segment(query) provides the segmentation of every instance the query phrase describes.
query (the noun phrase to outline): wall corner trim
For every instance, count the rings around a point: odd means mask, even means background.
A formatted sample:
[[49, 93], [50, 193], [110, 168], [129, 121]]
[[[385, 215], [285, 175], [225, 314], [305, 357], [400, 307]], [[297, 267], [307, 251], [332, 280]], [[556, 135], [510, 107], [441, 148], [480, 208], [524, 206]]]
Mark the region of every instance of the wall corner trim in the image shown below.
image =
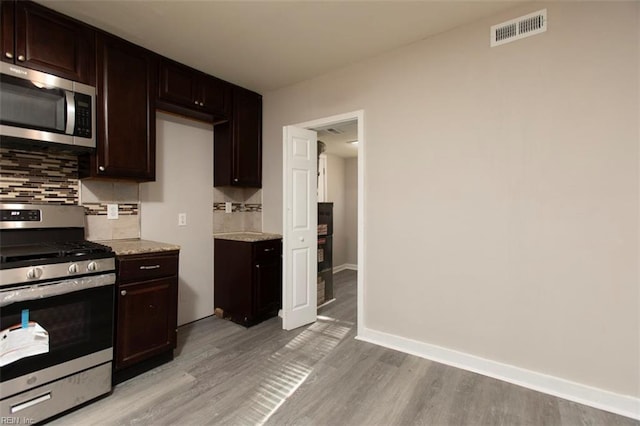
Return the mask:
[[362, 327], [356, 339], [392, 349], [497, 379], [527, 388], [634, 419], [640, 420], [640, 398], [619, 394], [556, 377], [510, 365], [482, 358], [469, 354], [364, 327]]

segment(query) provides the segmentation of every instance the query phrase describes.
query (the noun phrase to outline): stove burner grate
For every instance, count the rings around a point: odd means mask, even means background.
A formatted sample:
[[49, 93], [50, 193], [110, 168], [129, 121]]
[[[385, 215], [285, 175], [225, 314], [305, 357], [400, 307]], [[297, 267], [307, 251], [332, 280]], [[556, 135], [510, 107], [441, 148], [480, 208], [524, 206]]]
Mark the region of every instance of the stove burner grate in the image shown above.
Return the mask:
[[42, 259], [52, 259], [84, 256], [94, 254], [111, 253], [111, 248], [100, 244], [88, 241], [64, 241], [66, 242], [43, 243], [20, 245], [0, 247], [0, 263], [4, 265], [14, 262], [39, 260]]

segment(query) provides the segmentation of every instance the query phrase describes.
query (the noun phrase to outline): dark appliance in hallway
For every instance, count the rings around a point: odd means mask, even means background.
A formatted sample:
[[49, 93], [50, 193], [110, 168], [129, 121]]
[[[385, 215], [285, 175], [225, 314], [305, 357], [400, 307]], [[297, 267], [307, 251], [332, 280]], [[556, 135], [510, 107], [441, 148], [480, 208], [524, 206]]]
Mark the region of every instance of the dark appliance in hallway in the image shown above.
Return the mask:
[[322, 202], [318, 204], [318, 289], [317, 302], [318, 306], [330, 301], [334, 298], [333, 291], [333, 258], [332, 254], [333, 232], [333, 202]]

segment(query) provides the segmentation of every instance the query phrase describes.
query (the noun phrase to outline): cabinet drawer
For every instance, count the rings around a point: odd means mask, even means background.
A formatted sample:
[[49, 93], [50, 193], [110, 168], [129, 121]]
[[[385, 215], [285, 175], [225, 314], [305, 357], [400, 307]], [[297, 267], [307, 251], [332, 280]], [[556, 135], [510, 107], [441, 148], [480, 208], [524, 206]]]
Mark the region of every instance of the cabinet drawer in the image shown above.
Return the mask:
[[271, 240], [256, 242], [253, 243], [253, 257], [255, 261], [260, 261], [265, 259], [269, 259], [275, 257], [280, 257], [282, 253], [282, 245], [281, 240]]
[[121, 282], [136, 280], [144, 280], [161, 277], [173, 276], [178, 274], [178, 254], [158, 254], [156, 255], [146, 255], [124, 256], [118, 258], [118, 277]]

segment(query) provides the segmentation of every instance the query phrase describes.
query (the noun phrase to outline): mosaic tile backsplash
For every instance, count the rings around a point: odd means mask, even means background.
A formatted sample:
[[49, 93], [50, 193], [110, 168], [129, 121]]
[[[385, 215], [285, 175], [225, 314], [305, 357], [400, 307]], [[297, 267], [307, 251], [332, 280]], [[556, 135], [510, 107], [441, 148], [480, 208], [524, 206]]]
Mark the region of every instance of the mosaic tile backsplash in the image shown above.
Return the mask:
[[[85, 209], [87, 238], [93, 240], [140, 238], [140, 219], [139, 215], [140, 203], [138, 183], [92, 180], [79, 182], [77, 171], [78, 166], [77, 157], [72, 154], [49, 152], [26, 151], [1, 147], [0, 152], [0, 201], [30, 204], [56, 204], [83, 205]], [[262, 228], [262, 194], [260, 189], [246, 188], [213, 188], [214, 194], [213, 212], [214, 232], [236, 232], [245, 231], [260, 232]], [[118, 203], [119, 220], [107, 220], [107, 203]], [[232, 213], [225, 213], [225, 202], [232, 203]]]
[[[214, 233], [231, 232], [262, 232], [262, 194], [260, 189], [250, 188], [235, 188], [227, 187], [219, 188], [214, 188], [213, 219], [213, 223]], [[225, 203], [231, 203], [231, 213], [225, 213]]]
[[[85, 215], [98, 216], [107, 216], [107, 203], [83, 203], [85, 210]], [[128, 204], [118, 203], [118, 215], [138, 215], [139, 209], [139, 203], [126, 203]]]
[[4, 202], [11, 202], [33, 204], [39, 203], [46, 204], [78, 204], [78, 192], [77, 157], [71, 154], [55, 153], [46, 153], [0, 148], [0, 199]]
[[[78, 180], [77, 167], [77, 157], [72, 154], [16, 150], [8, 148], [0, 148], [0, 201], [29, 204], [47, 204], [84, 205], [86, 220], [85, 226], [86, 238], [94, 240], [136, 238], [140, 236], [138, 184], [130, 184], [106, 182], [88, 182], [84, 184]], [[107, 203], [118, 203], [119, 220], [107, 220]], [[79, 199], [82, 191], [83, 195], [83, 202]]]
[[[262, 212], [262, 204], [246, 203], [238, 203], [232, 202], [232, 213], [241, 212]], [[225, 212], [226, 206], [224, 202], [214, 202], [213, 207], [214, 212], [217, 211]]]

